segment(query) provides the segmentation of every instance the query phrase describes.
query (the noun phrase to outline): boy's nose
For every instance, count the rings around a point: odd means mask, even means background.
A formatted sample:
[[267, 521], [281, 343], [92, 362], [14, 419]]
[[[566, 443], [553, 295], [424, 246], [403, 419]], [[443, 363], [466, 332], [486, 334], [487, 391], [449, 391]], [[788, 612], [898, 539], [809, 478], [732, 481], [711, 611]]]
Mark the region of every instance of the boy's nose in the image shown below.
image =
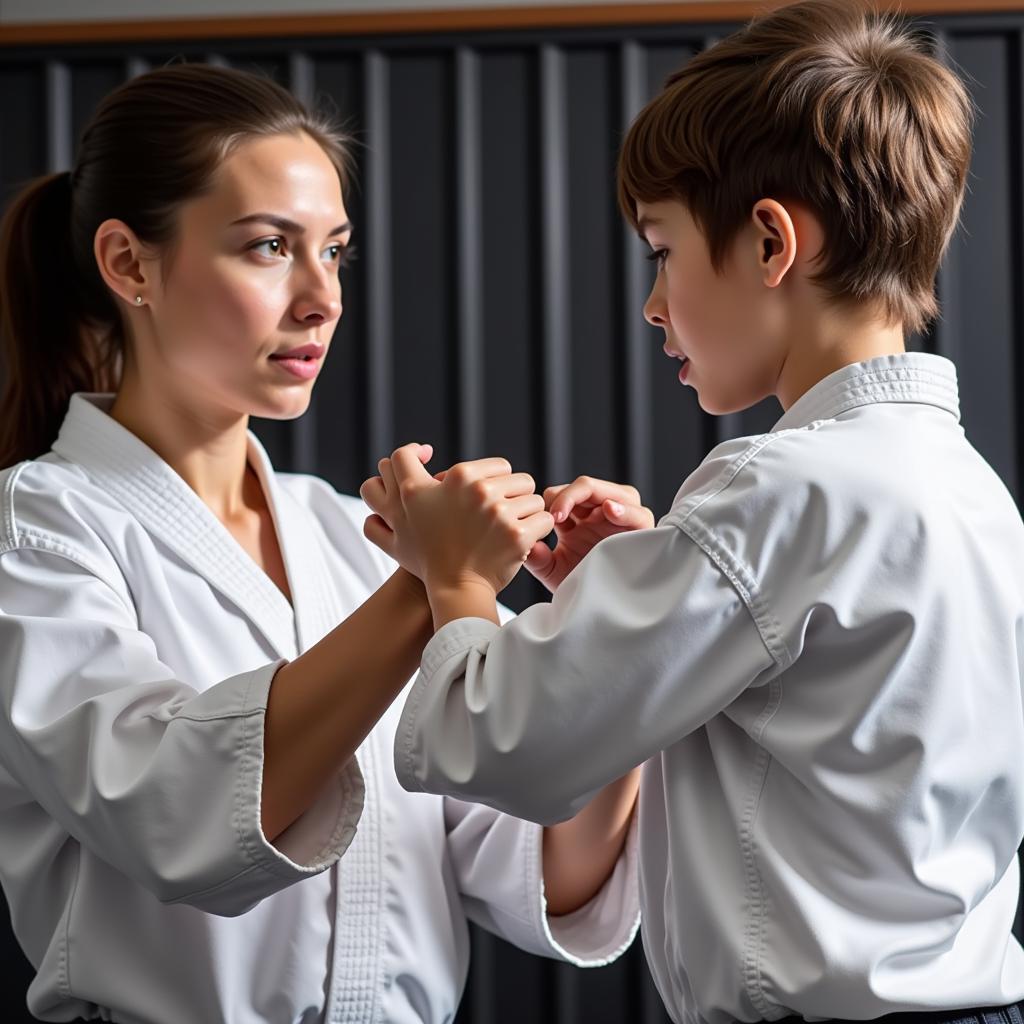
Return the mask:
[[664, 305], [656, 294], [656, 290], [652, 290], [643, 308], [643, 314], [646, 320], [654, 326], [661, 327], [665, 327], [667, 323], [667, 318]]

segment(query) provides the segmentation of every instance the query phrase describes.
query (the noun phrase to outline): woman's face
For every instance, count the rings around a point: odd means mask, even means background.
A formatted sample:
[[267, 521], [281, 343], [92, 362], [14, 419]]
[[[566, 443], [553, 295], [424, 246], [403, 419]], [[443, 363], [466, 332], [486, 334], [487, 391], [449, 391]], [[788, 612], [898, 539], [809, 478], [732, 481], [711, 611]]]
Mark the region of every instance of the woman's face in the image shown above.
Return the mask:
[[[172, 380], [163, 379], [182, 397], [228, 413], [287, 419], [303, 414], [342, 310], [339, 272], [351, 234], [337, 171], [320, 145], [304, 133], [255, 139], [241, 144], [221, 164], [208, 191], [180, 207], [177, 240], [159, 259], [163, 285], [146, 294], [153, 328], [137, 357], [144, 373], [172, 374]], [[282, 359], [282, 353], [301, 349], [305, 358]]]

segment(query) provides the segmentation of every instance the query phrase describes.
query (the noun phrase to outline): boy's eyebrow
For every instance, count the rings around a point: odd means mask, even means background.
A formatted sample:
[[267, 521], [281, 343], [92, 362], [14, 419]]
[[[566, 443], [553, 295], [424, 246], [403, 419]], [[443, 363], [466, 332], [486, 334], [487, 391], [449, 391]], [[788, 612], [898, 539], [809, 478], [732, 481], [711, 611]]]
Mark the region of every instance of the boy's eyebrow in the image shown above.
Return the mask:
[[[291, 219], [268, 213], [262, 212], [248, 215], [232, 222], [230, 226], [233, 226], [255, 222], [265, 223], [275, 227], [282, 231], [298, 234], [302, 234], [306, 231], [304, 227]], [[346, 222], [331, 229], [328, 235], [339, 235], [351, 230], [351, 222]]]
[[656, 226], [662, 223], [661, 219], [645, 216], [639, 219], [637, 223], [637, 228], [639, 236], [645, 243], [650, 244], [647, 240], [646, 233], [647, 229], [651, 226]]

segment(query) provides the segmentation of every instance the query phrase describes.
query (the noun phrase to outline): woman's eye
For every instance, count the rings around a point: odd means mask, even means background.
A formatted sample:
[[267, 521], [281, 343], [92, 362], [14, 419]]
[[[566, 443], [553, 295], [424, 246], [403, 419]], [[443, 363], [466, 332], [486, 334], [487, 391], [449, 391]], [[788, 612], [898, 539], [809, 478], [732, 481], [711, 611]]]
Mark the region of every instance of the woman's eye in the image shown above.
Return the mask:
[[261, 251], [268, 255], [275, 256], [280, 256], [283, 251], [283, 239], [277, 237], [261, 240], [250, 247], [254, 251]]
[[355, 249], [354, 245], [335, 244], [328, 247], [325, 251], [329, 262], [335, 263], [342, 268], [346, 268], [350, 266], [355, 255]]

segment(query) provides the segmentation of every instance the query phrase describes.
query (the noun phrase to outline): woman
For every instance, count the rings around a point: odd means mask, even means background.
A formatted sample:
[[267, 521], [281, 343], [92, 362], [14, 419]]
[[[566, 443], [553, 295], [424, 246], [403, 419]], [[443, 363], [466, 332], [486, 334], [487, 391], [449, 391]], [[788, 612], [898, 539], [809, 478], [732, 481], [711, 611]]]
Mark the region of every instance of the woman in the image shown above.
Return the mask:
[[[581, 964], [605, 963], [628, 947], [638, 924], [631, 816], [636, 773], [603, 790], [578, 817], [546, 830], [483, 808], [402, 791], [393, 773], [394, 701], [413, 672], [431, 628], [423, 586], [374, 550], [361, 535], [365, 506], [310, 475], [277, 474], [247, 424], [250, 414], [281, 419], [301, 416], [342, 309], [338, 272], [352, 233], [341, 196], [346, 168], [344, 139], [272, 82], [240, 71], [177, 65], [137, 77], [107, 97], [84, 134], [74, 171], [39, 179], [14, 200], [0, 233], [0, 316], [9, 386], [0, 421], [0, 610], [0, 873], [17, 936], [37, 971], [28, 1005], [38, 1017], [191, 1024], [196, 1022], [441, 1021], [453, 1017], [467, 968], [467, 916], [529, 950]], [[497, 459], [471, 465], [528, 517], [543, 513], [531, 480]]]

